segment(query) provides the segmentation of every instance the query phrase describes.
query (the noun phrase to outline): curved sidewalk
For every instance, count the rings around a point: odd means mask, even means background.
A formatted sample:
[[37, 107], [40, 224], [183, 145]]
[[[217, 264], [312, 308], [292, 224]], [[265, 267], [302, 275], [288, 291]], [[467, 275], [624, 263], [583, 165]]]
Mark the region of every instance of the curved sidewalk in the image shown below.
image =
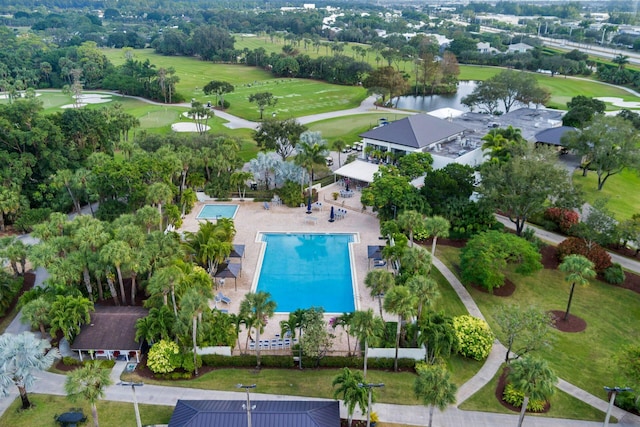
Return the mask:
[[[505, 347], [496, 339], [490, 354], [481, 369], [469, 380], [460, 387], [456, 396], [458, 405], [470, 397], [484, 386], [495, 376], [503, 362], [506, 351]], [[472, 316], [484, 319], [483, 315], [467, 290], [453, 273], [435, 256], [432, 263], [451, 285], [458, 295], [468, 311]], [[560, 379], [556, 386], [561, 390], [599, 410], [606, 413], [609, 405], [607, 401], [601, 399], [571, 384], [564, 380]], [[620, 426], [624, 425], [635, 426], [640, 425], [640, 418], [614, 406], [611, 414], [618, 419]], [[529, 420], [533, 417], [527, 417], [527, 425], [532, 425]]]

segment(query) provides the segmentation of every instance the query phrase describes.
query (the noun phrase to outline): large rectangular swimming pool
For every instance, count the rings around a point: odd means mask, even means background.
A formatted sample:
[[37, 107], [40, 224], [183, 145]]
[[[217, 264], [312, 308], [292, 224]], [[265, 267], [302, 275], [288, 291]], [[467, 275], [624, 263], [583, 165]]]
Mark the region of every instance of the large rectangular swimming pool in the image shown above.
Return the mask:
[[342, 313], [355, 311], [354, 292], [354, 281], [351, 264], [350, 243], [354, 242], [354, 234], [277, 233], [265, 233], [261, 235], [266, 245], [262, 259], [256, 290], [269, 292], [277, 304], [276, 312], [291, 312], [312, 307], [322, 307], [326, 313]]

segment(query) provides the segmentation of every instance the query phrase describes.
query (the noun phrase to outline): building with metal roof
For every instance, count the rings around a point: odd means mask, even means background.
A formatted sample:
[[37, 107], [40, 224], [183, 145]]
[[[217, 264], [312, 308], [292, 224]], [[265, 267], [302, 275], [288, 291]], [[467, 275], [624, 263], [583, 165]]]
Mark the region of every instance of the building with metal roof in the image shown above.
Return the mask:
[[[256, 427], [340, 427], [339, 401], [317, 400], [283, 400], [271, 401], [251, 400], [249, 413], [251, 417], [251, 426]], [[170, 421], [167, 427], [246, 427], [248, 411], [244, 400], [178, 400]]]

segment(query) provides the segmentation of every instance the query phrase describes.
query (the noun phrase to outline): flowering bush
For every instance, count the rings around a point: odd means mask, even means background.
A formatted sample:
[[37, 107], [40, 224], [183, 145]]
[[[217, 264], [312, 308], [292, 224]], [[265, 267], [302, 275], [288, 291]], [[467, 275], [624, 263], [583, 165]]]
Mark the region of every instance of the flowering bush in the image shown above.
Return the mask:
[[[504, 389], [503, 394], [503, 400], [508, 403], [516, 407], [521, 408], [524, 400], [524, 393], [519, 391], [514, 388], [512, 384], [507, 384]], [[531, 412], [543, 412], [545, 408], [545, 401], [543, 400], [530, 399], [527, 405], [526, 411]]]
[[579, 222], [579, 217], [578, 213], [572, 210], [559, 208], [555, 207], [551, 207], [546, 210], [544, 214], [545, 218], [555, 223], [562, 232], [566, 234], [572, 226]]
[[166, 340], [161, 340], [153, 345], [150, 350], [148, 356], [147, 365], [152, 372], [157, 373], [168, 373], [173, 372], [176, 368], [181, 366], [182, 362], [182, 358], [180, 354], [178, 345], [175, 342]]
[[494, 335], [486, 321], [469, 315], [454, 316], [453, 323], [459, 343], [458, 351], [462, 356], [479, 360], [484, 360], [490, 353], [494, 339]]
[[562, 261], [565, 256], [572, 254], [582, 255], [594, 263], [595, 272], [601, 273], [611, 266], [612, 264], [610, 255], [599, 245], [595, 243], [587, 244], [583, 238], [571, 237], [566, 239], [557, 246], [557, 254], [560, 261]]

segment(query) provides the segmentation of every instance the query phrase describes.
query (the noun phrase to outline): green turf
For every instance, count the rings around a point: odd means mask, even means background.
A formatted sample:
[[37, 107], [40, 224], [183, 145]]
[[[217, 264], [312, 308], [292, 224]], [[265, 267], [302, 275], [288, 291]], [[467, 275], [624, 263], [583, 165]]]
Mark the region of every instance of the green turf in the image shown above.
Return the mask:
[[[550, 409], [547, 413], [537, 414], [526, 414], [524, 425], [528, 417], [548, 417], [572, 419], [578, 420], [599, 421], [604, 419], [604, 413], [562, 391], [556, 389], [556, 393], [550, 399], [551, 404]], [[500, 369], [493, 379], [480, 390], [459, 406], [460, 409], [466, 410], [490, 412], [518, 415], [517, 413], [508, 409], [501, 404], [495, 396], [495, 392], [502, 369]]]
[[[19, 399], [16, 399], [0, 419], [0, 425], [16, 427], [52, 427], [57, 425], [54, 421], [54, 416], [74, 407], [81, 407], [89, 420], [81, 426], [92, 426], [93, 422], [88, 405], [72, 404], [64, 397], [49, 395], [34, 395], [33, 401], [35, 407], [27, 411], [19, 411]], [[100, 427], [136, 427], [135, 415], [132, 403], [101, 401], [97, 404]], [[174, 410], [173, 406], [139, 404], [142, 426], [167, 425]], [[377, 427], [413, 427], [413, 425], [378, 422]], [[360, 414], [357, 410], [354, 419], [361, 419]]]
[[[602, 396], [602, 386], [610, 382], [616, 374], [613, 362], [617, 350], [626, 344], [637, 342], [640, 337], [640, 332], [636, 326], [640, 320], [640, 300], [637, 293], [597, 281], [593, 281], [587, 286], [577, 286], [572, 304], [571, 313], [584, 319], [587, 324], [587, 329], [579, 333], [562, 333], [556, 330], [552, 331], [553, 346], [540, 350], [536, 354], [548, 361], [559, 377], [597, 396]], [[544, 269], [529, 277], [524, 277], [511, 272], [507, 275], [516, 285], [516, 291], [511, 297], [501, 298], [468, 288], [471, 294], [494, 331], [499, 331], [494, 317], [507, 304], [518, 304], [522, 306], [533, 306], [543, 310], [565, 310], [569, 293], [569, 285], [564, 279], [564, 275], [560, 271]], [[459, 250], [449, 247], [443, 247], [439, 252], [439, 257], [452, 271], [456, 272], [459, 264]]]
[[[158, 68], [162, 67], [166, 68], [173, 67], [181, 80], [176, 86], [177, 91], [188, 100], [194, 98], [202, 102], [215, 101], [214, 96], [205, 95], [201, 89], [211, 80], [230, 81], [235, 87], [235, 92], [226, 95], [225, 100], [230, 101], [229, 113], [254, 121], [259, 120], [259, 113], [256, 105], [248, 102], [249, 95], [258, 92], [272, 92], [278, 99], [276, 107], [266, 109], [265, 113], [269, 115], [275, 112], [280, 118], [297, 117], [324, 112], [357, 107], [366, 96], [366, 92], [362, 87], [334, 85], [323, 82], [305, 79], [286, 79], [274, 78], [271, 73], [260, 69], [239, 64], [222, 64], [203, 61], [193, 58], [174, 56], [169, 57], [155, 54], [152, 49], [134, 50], [134, 59], [142, 61], [147, 59]], [[125, 61], [120, 49], [104, 49], [103, 53], [117, 66]]]
[[574, 185], [582, 190], [587, 202], [593, 204], [597, 199], [602, 198], [608, 199], [607, 207], [614, 215], [617, 221], [623, 221], [631, 218], [632, 215], [639, 213], [640, 201], [640, 177], [636, 171], [630, 170], [625, 170], [619, 174], [614, 175], [607, 179], [601, 191], [597, 191], [597, 175], [592, 171], [588, 172], [586, 177], [582, 177], [582, 170], [577, 170], [573, 176], [573, 181]]
[[314, 122], [308, 125], [309, 130], [321, 132], [323, 137], [330, 143], [338, 139], [343, 139], [347, 144], [352, 144], [361, 140], [359, 134], [367, 131], [378, 125], [380, 118], [385, 118], [391, 122], [408, 116], [400, 113], [376, 113], [360, 114], [345, 116]]
[[[56, 425], [54, 417], [73, 408], [81, 408], [87, 418], [86, 426], [93, 426], [90, 405], [85, 402], [72, 402], [63, 396], [43, 395], [30, 393], [29, 397], [34, 407], [26, 411], [20, 411], [21, 399], [16, 399], [0, 418], [0, 425], [15, 427], [52, 427]], [[100, 427], [136, 427], [136, 422], [134, 408], [132, 403], [127, 403], [107, 401], [99, 401], [97, 404]], [[168, 424], [170, 418], [174, 408], [170, 406], [139, 404], [142, 425]]]

